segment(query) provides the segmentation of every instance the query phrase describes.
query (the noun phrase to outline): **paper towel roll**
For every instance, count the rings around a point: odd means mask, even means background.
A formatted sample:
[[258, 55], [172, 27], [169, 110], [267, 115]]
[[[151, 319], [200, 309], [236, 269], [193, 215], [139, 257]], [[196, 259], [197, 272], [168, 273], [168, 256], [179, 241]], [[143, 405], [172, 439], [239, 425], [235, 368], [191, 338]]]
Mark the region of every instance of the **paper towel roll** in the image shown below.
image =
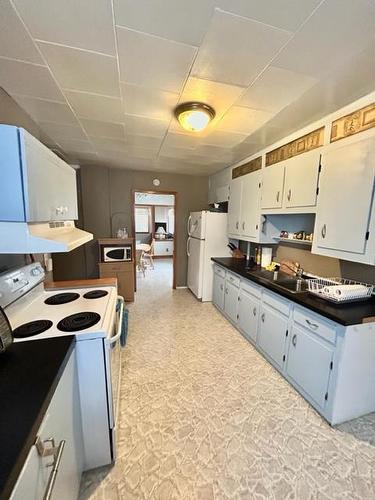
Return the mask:
[[272, 247], [264, 247], [262, 248], [261, 263], [261, 267], [265, 268], [266, 267], [271, 264], [272, 258]]
[[335, 296], [341, 299], [347, 298], [353, 296], [354, 296], [354, 298], [358, 297], [359, 298], [367, 296], [368, 292], [368, 288], [366, 286], [362, 285], [341, 285], [336, 287], [335, 294]]

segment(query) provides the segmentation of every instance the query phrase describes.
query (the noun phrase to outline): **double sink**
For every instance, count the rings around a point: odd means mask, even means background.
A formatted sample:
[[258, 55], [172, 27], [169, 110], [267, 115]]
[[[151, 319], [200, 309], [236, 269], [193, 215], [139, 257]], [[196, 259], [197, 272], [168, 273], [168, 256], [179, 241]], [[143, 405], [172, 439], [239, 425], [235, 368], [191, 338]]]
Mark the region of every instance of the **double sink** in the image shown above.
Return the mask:
[[[289, 276], [287, 274], [279, 272], [276, 279], [273, 278], [273, 273], [268, 271], [262, 270], [256, 270], [255, 274], [269, 283], [271, 283], [275, 286], [294, 294], [303, 293], [307, 291], [308, 287], [307, 281], [305, 279], [297, 277]], [[255, 271], [249, 271], [249, 274], [253, 274]]]

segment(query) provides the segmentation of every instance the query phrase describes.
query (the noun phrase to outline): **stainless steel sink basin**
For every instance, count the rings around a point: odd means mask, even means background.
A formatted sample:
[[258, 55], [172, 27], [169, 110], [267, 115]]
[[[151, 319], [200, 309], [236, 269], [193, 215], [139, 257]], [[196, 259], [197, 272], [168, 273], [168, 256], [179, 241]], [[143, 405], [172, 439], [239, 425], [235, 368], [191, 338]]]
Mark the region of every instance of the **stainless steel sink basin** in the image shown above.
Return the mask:
[[307, 282], [307, 281], [303, 279], [299, 279], [291, 277], [292, 278], [286, 278], [275, 280], [272, 281], [273, 284], [277, 286], [285, 289], [292, 293], [302, 293], [306, 291], [308, 287]]

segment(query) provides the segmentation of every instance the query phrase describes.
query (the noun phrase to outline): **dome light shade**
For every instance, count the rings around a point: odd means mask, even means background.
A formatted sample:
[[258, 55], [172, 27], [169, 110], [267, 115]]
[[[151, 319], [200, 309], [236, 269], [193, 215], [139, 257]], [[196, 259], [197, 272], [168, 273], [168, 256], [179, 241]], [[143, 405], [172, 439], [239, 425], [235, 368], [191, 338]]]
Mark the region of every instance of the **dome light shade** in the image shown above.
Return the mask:
[[215, 117], [215, 110], [206, 104], [197, 102], [188, 102], [178, 105], [175, 110], [175, 115], [181, 126], [186, 130], [192, 132], [198, 132], [204, 130], [212, 119]]

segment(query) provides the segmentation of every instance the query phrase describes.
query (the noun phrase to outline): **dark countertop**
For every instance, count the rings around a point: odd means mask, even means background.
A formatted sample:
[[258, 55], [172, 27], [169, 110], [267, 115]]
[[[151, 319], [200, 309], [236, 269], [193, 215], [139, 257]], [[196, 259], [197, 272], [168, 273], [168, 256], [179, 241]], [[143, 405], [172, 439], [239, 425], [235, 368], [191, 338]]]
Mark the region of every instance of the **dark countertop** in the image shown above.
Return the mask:
[[8, 350], [0, 354], [0, 400], [1, 404], [0, 419], [0, 499], [8, 498], [20, 473], [31, 447], [34, 443], [41, 423], [72, 351], [74, 347], [75, 337], [71, 335], [58, 338], [35, 340], [14, 343]]
[[273, 272], [269, 272], [258, 268], [251, 270], [246, 270], [246, 263], [244, 259], [228, 258], [212, 258], [213, 261], [229, 270], [274, 292], [329, 319], [346, 326], [363, 323], [368, 318], [375, 317], [375, 298], [368, 301], [360, 302], [349, 304], [342, 304], [336, 305], [315, 296], [307, 292], [297, 293], [292, 293], [285, 289], [280, 288], [272, 282]]

